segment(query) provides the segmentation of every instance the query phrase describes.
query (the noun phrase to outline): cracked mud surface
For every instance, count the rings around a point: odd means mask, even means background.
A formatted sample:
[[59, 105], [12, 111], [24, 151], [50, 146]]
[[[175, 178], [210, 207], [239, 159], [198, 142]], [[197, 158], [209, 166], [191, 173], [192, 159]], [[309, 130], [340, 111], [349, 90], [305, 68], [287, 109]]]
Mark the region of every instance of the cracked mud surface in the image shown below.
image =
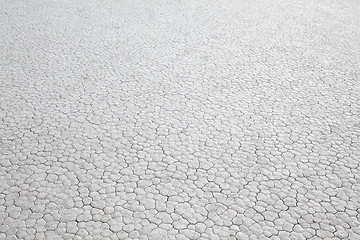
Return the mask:
[[349, 0], [297, 1], [293, 0], [217, 1], [94, 0], [80, 1], [13, 0], [0, 2], [0, 239], [350, 239], [360, 239], [360, 160], [359, 94], [360, 32], [360, 2]]

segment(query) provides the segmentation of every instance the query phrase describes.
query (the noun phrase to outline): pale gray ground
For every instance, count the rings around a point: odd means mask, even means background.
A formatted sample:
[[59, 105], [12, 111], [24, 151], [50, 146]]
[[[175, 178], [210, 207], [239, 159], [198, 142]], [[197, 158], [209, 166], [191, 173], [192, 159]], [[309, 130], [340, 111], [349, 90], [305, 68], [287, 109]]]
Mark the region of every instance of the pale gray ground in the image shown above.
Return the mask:
[[360, 2], [356, 0], [197, 0], [191, 1], [149, 0], [0, 0], [0, 185], [0, 239], [273, 239], [360, 239], [360, 161], [359, 124]]

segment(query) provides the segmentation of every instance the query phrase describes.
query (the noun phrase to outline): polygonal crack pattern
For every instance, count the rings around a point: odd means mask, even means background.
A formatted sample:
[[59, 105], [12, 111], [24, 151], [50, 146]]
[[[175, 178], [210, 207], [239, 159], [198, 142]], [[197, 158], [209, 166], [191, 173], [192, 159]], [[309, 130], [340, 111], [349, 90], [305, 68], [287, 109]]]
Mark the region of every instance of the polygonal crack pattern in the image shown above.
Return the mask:
[[0, 239], [275, 239], [360, 239], [360, 167], [359, 88], [360, 36], [359, 1], [307, 0], [204, 1], [155, 1], [75, 0], [71, 1], [13, 0], [0, 3], [0, 188]]

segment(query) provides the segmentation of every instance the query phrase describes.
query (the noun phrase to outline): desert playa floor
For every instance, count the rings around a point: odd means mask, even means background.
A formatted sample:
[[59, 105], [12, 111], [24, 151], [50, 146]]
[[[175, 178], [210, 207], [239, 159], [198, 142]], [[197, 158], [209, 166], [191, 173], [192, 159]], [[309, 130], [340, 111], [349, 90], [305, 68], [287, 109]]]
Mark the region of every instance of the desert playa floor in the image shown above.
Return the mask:
[[0, 239], [147, 239], [151, 240], [170, 239], [347, 239], [360, 240], [360, 2], [355, 0], [195, 0], [191, 1], [157, 0], [2, 0], [0, 7]]

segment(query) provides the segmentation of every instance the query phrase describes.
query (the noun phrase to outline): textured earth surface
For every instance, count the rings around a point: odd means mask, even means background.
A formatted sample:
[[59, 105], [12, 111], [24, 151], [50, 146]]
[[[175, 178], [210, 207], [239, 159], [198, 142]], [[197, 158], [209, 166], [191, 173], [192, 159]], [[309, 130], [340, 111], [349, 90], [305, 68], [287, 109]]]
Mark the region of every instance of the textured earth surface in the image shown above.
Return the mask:
[[243, 0], [195, 1], [143, 0], [2, 0], [0, 7], [0, 239], [293, 239], [360, 239], [360, 83], [360, 2], [355, 0]]

